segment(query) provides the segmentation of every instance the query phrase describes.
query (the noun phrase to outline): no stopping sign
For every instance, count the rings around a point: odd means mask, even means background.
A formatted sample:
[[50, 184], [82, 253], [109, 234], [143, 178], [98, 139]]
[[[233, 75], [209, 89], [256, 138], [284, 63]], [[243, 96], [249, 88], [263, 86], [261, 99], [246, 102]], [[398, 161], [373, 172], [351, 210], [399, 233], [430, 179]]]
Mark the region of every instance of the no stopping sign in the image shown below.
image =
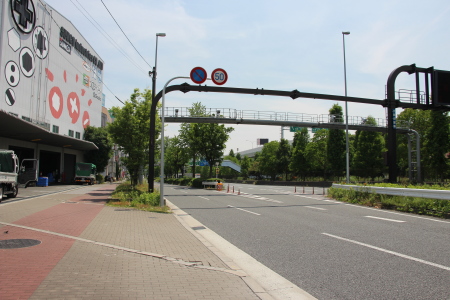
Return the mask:
[[228, 78], [226, 71], [220, 68], [216, 68], [211, 74], [211, 78], [213, 82], [217, 85], [222, 85], [226, 83]]

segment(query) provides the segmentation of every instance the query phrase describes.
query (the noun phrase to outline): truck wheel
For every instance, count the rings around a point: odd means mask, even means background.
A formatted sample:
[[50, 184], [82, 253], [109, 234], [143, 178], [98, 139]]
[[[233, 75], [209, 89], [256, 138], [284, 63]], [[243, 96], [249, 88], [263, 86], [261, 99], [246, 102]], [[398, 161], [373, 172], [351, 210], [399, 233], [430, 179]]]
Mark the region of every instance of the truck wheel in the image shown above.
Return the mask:
[[16, 198], [18, 194], [18, 186], [15, 186], [12, 188], [13, 192], [14, 193], [7, 194], [7, 197], [10, 198]]
[[3, 199], [3, 185], [0, 184], [0, 203]]

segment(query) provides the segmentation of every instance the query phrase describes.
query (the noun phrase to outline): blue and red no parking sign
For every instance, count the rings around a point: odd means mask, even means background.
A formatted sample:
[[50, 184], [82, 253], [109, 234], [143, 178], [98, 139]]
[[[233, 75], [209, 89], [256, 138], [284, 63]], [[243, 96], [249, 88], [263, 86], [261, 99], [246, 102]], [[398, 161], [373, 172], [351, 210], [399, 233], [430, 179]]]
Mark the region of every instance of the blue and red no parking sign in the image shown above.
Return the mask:
[[195, 83], [200, 84], [206, 81], [207, 77], [207, 72], [201, 67], [196, 67], [192, 69], [190, 75], [191, 80]]

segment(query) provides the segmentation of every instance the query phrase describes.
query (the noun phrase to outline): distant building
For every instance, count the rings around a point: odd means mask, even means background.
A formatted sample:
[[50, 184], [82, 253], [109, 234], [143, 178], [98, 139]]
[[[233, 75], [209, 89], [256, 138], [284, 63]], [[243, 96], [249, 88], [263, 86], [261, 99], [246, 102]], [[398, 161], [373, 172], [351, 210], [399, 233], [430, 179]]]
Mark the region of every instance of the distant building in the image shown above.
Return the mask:
[[43, 176], [56, 171], [64, 182], [71, 182], [74, 176], [75, 162], [83, 162], [83, 151], [98, 149], [94, 144], [83, 140], [84, 128], [89, 125], [98, 127], [102, 126], [103, 74], [104, 62], [73, 25], [72, 23], [42, 0], [0, 0], [0, 77], [0, 89], [4, 95], [0, 101], [0, 149], [10, 149], [15, 151], [21, 160], [25, 158], [39, 158], [39, 171]]

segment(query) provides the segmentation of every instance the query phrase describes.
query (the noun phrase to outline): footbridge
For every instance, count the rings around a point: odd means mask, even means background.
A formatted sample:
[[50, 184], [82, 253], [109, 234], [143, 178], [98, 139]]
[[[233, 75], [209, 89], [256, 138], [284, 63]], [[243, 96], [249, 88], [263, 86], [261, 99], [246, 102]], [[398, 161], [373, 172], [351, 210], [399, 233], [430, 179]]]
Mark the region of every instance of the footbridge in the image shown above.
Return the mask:
[[[321, 114], [313, 114], [282, 112], [261, 111], [247, 110], [239, 110], [228, 108], [207, 108], [202, 115], [192, 115], [190, 112], [191, 107], [166, 107], [164, 110], [164, 121], [174, 123], [210, 123], [233, 124], [261, 125], [284, 126], [320, 128], [337, 129], [346, 129], [344, 116], [339, 115]], [[349, 130], [358, 130], [384, 132], [388, 132], [387, 121], [383, 118], [374, 118], [377, 125], [367, 124], [367, 117], [353, 116], [348, 116], [348, 126]], [[411, 133], [409, 123], [397, 121], [395, 128], [398, 133]]]

